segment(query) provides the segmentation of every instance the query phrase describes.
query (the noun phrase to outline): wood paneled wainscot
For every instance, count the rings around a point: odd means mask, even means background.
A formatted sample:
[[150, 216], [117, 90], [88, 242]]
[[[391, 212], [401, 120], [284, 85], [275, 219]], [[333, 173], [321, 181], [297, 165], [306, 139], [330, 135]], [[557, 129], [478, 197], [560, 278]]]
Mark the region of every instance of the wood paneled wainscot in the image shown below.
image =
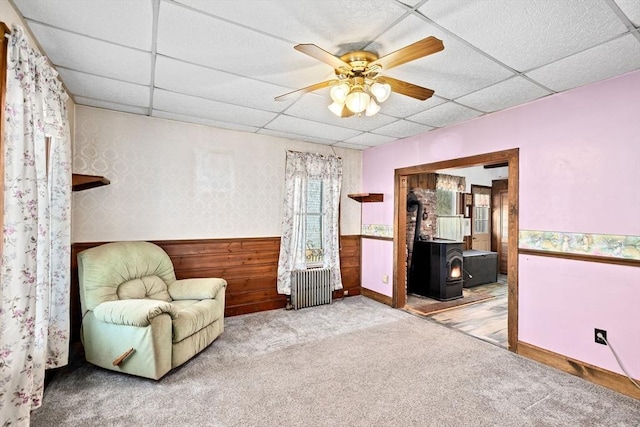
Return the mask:
[[[220, 277], [227, 281], [225, 316], [231, 316], [286, 307], [286, 297], [277, 293], [276, 287], [277, 271], [280, 243], [280, 237], [260, 238], [191, 240], [153, 241], [167, 252], [173, 262], [177, 278]], [[334, 292], [334, 298], [343, 297], [345, 290], [349, 296], [360, 294], [360, 235], [341, 236], [341, 267], [344, 290]], [[79, 341], [79, 330], [81, 322], [81, 314], [78, 291], [77, 254], [83, 250], [99, 245], [106, 242], [93, 242], [72, 244], [72, 275], [71, 292], [72, 340]]]

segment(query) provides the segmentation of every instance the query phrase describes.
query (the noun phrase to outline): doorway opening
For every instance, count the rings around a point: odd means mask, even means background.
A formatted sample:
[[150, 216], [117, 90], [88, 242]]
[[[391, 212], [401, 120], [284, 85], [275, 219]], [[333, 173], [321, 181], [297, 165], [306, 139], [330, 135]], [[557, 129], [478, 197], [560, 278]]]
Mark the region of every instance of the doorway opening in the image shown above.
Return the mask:
[[[470, 320], [461, 323], [452, 316], [453, 311], [466, 310], [473, 305], [486, 304], [487, 310], [493, 311], [494, 323], [506, 320], [506, 334], [503, 328], [495, 342], [517, 353], [518, 331], [517, 325], [518, 269], [517, 261], [518, 234], [518, 148], [503, 151], [399, 169], [395, 171], [394, 271], [393, 306], [410, 310], [428, 303], [432, 319], [464, 331], [481, 328]], [[437, 264], [422, 257], [439, 252], [442, 245], [453, 241], [461, 242], [464, 250], [463, 275], [465, 285], [454, 288], [424, 286], [420, 283], [430, 283], [431, 266]], [[472, 177], [465, 187], [464, 178], [452, 195], [440, 191], [451, 183], [440, 185], [435, 179], [445, 173], [455, 183], [460, 177], [455, 175], [455, 170], [468, 171], [475, 167], [493, 168], [500, 167], [507, 178], [499, 176], [488, 185], [477, 184]], [[421, 221], [412, 220], [407, 197], [411, 193], [412, 205], [420, 205]], [[412, 263], [414, 246], [417, 250], [416, 269]], [[459, 316], [477, 317], [477, 313], [468, 315], [461, 311]], [[442, 203], [433, 202], [437, 199], [446, 201]], [[462, 304], [462, 308], [450, 308]]]

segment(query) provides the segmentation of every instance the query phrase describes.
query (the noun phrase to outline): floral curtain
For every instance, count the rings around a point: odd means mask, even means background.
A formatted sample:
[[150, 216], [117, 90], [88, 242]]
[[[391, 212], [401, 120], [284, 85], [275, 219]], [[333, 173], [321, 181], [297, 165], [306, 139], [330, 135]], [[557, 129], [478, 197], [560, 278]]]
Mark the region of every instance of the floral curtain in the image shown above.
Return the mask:
[[306, 238], [305, 219], [307, 203], [306, 197], [307, 181], [311, 179], [322, 179], [322, 206], [323, 248], [322, 261], [322, 267], [331, 269], [331, 290], [342, 289], [339, 253], [339, 205], [342, 176], [342, 160], [335, 156], [327, 156], [319, 154], [288, 151], [286, 158], [285, 189], [284, 199], [283, 224], [278, 270], [277, 290], [281, 294], [291, 295], [291, 275], [293, 271], [306, 269]]
[[441, 174], [436, 174], [436, 189], [449, 191], [456, 192], [465, 192], [466, 186], [466, 182], [465, 177], [456, 176]]
[[28, 425], [30, 411], [40, 406], [43, 394], [45, 369], [67, 365], [68, 359], [69, 329], [69, 310], [71, 153], [69, 129], [65, 104], [67, 97], [54, 69], [50, 67], [45, 58], [30, 48], [21, 28], [14, 27], [8, 44], [8, 57], [3, 150], [4, 154], [4, 212], [2, 250], [0, 274], [0, 419], [3, 425]]

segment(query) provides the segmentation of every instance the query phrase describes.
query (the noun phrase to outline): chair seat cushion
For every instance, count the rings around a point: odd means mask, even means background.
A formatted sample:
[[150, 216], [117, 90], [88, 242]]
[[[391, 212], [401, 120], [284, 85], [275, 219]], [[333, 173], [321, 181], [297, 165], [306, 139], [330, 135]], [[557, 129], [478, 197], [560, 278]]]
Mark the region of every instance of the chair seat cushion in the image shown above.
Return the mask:
[[179, 342], [204, 328], [217, 320], [223, 316], [224, 311], [219, 302], [215, 300], [181, 300], [171, 302], [177, 308], [177, 316], [173, 321], [173, 334], [172, 341], [175, 343]]

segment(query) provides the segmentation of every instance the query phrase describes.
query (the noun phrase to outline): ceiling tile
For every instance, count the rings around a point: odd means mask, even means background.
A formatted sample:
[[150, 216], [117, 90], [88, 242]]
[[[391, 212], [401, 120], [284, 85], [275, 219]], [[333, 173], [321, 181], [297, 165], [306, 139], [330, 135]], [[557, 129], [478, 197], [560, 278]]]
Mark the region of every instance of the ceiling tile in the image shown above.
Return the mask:
[[[292, 46], [299, 43], [313, 43], [334, 54], [341, 54], [351, 50], [357, 50], [391, 25], [405, 13], [404, 9], [393, 1], [387, 0], [368, 0], [278, 1], [270, 1], [240, 0], [217, 2], [206, 0], [177, 0], [178, 2], [250, 28], [287, 40]], [[308, 17], [313, 17], [311, 22]]]
[[283, 111], [294, 101], [274, 101], [275, 97], [287, 92], [287, 88], [208, 68], [187, 63], [163, 56], [159, 56], [156, 63], [155, 86], [159, 88], [181, 93], [198, 96], [223, 102], [276, 112]]
[[374, 129], [396, 120], [396, 119], [380, 113], [371, 117], [355, 115], [347, 118], [341, 118], [336, 116], [328, 109], [328, 105], [332, 103], [328, 90], [324, 90], [317, 93], [311, 93], [303, 95], [298, 101], [285, 111], [286, 115], [315, 121], [337, 126], [364, 131]]
[[135, 0], [93, 0], [89, 1], [67, 0], [51, 0], [45, 1], [13, 0], [24, 17], [34, 21], [45, 22], [49, 25], [97, 38], [144, 50], [151, 50], [153, 18], [152, 2]]
[[527, 76], [556, 91], [562, 91], [619, 75], [640, 68], [640, 41], [630, 34], [617, 39], [527, 73]]
[[452, 99], [491, 85], [512, 76], [513, 72], [501, 66], [432, 25], [421, 19], [412, 16], [402, 21], [380, 37], [373, 46], [380, 45], [379, 54], [384, 55], [432, 35], [442, 40], [444, 45], [444, 50], [414, 61], [396, 67], [383, 73], [433, 90], [437, 96]]
[[153, 96], [153, 106], [154, 110], [161, 110], [167, 112], [179, 114], [247, 126], [254, 126], [259, 127], [263, 126], [274, 118], [276, 114], [272, 112], [263, 111], [219, 102], [187, 95], [156, 89]]
[[196, 124], [240, 131], [249, 132], [255, 132], [259, 129], [255, 127], [238, 125], [231, 123], [205, 119], [203, 118], [171, 113], [165, 111], [153, 110], [152, 115], [154, 117], [161, 118], [183, 122], [187, 122]]
[[199, 13], [176, 4], [163, 2], [160, 9], [157, 50], [159, 54], [210, 67], [215, 69], [246, 76], [295, 89], [313, 84], [321, 80], [331, 79], [333, 74], [330, 67], [312, 59], [294, 50], [291, 44], [255, 31], [215, 18]]
[[605, 1], [586, 1], [566, 0], [560, 1], [538, 0], [527, 0], [526, 5], [519, 1], [507, 0], [475, 1], [459, 0], [431, 0], [418, 9], [423, 14], [504, 63], [519, 71], [526, 71], [591, 47], [628, 31]]
[[533, 100], [550, 94], [550, 92], [533, 83], [522, 77], [518, 76], [496, 84], [460, 98], [456, 99], [456, 102], [485, 112], [492, 112], [526, 103]]
[[266, 128], [283, 132], [329, 140], [340, 141], [353, 137], [361, 133], [360, 131], [345, 128], [293, 117], [280, 115], [266, 126]]
[[39, 24], [31, 21], [30, 27], [38, 40], [47, 40], [46, 54], [56, 66], [61, 66], [70, 69], [140, 84], [149, 84], [151, 73], [151, 54], [145, 52], [82, 36]]
[[374, 130], [374, 133], [397, 138], [403, 138], [426, 132], [432, 129], [432, 127], [427, 126], [414, 122], [410, 122], [406, 120], [400, 120], [385, 126], [379, 128]]
[[424, 1], [429, 1], [427, 0], [400, 0], [401, 2], [411, 7], [415, 7], [418, 4]]
[[615, 2], [625, 14], [628, 18], [636, 27], [640, 27], [640, 2], [637, 0], [615, 0]]
[[348, 139], [344, 143], [355, 144], [362, 146], [366, 146], [370, 147], [380, 145], [394, 141], [398, 138], [395, 137], [382, 135], [367, 132]]
[[330, 140], [326, 139], [318, 138], [286, 132], [269, 129], [264, 128], [256, 132], [259, 134], [272, 136], [289, 139], [297, 141], [302, 141], [316, 143], [326, 145], [332, 145], [335, 141]]
[[449, 102], [409, 117], [407, 119], [435, 127], [443, 127], [470, 119], [481, 115], [482, 113], [454, 103], [453, 102]]
[[148, 108], [132, 106], [108, 102], [100, 100], [92, 99], [79, 96], [75, 96], [74, 100], [77, 105], [83, 105], [112, 110], [130, 113], [143, 115], [147, 115], [149, 111]]
[[[410, 136], [454, 123], [535, 99], [548, 93], [528, 79], [557, 92], [640, 68], [640, 44], [637, 31], [626, 28], [623, 13], [638, 25], [640, 6], [639, 0], [373, 0], [271, 0], [267, 1], [141, 0], [0, 0], [23, 14], [42, 47], [56, 65], [65, 84], [79, 104], [149, 115], [150, 93], [154, 94], [152, 115], [249, 132], [268, 126], [263, 132], [304, 141], [362, 146]], [[297, 43], [313, 43], [335, 55], [362, 48], [383, 56], [431, 35], [443, 39], [445, 50], [381, 72], [386, 75], [434, 90], [436, 95], [424, 102], [393, 93], [375, 117], [336, 118], [326, 108], [329, 101], [328, 88], [278, 102], [272, 98], [335, 77], [333, 67], [293, 49]], [[509, 67], [528, 67], [526, 78]], [[156, 5], [159, 21], [154, 25], [153, 18]], [[152, 60], [151, 47], [159, 54]]]
[[73, 95], [133, 106], [148, 107], [150, 96], [150, 88], [147, 86], [140, 85], [92, 75], [58, 67], [58, 71], [64, 83]]
[[446, 102], [445, 100], [436, 96], [433, 96], [423, 101], [407, 96], [392, 93], [390, 97], [381, 105], [381, 110], [384, 114], [399, 118], [403, 118], [407, 116], [412, 115], [440, 104]]

